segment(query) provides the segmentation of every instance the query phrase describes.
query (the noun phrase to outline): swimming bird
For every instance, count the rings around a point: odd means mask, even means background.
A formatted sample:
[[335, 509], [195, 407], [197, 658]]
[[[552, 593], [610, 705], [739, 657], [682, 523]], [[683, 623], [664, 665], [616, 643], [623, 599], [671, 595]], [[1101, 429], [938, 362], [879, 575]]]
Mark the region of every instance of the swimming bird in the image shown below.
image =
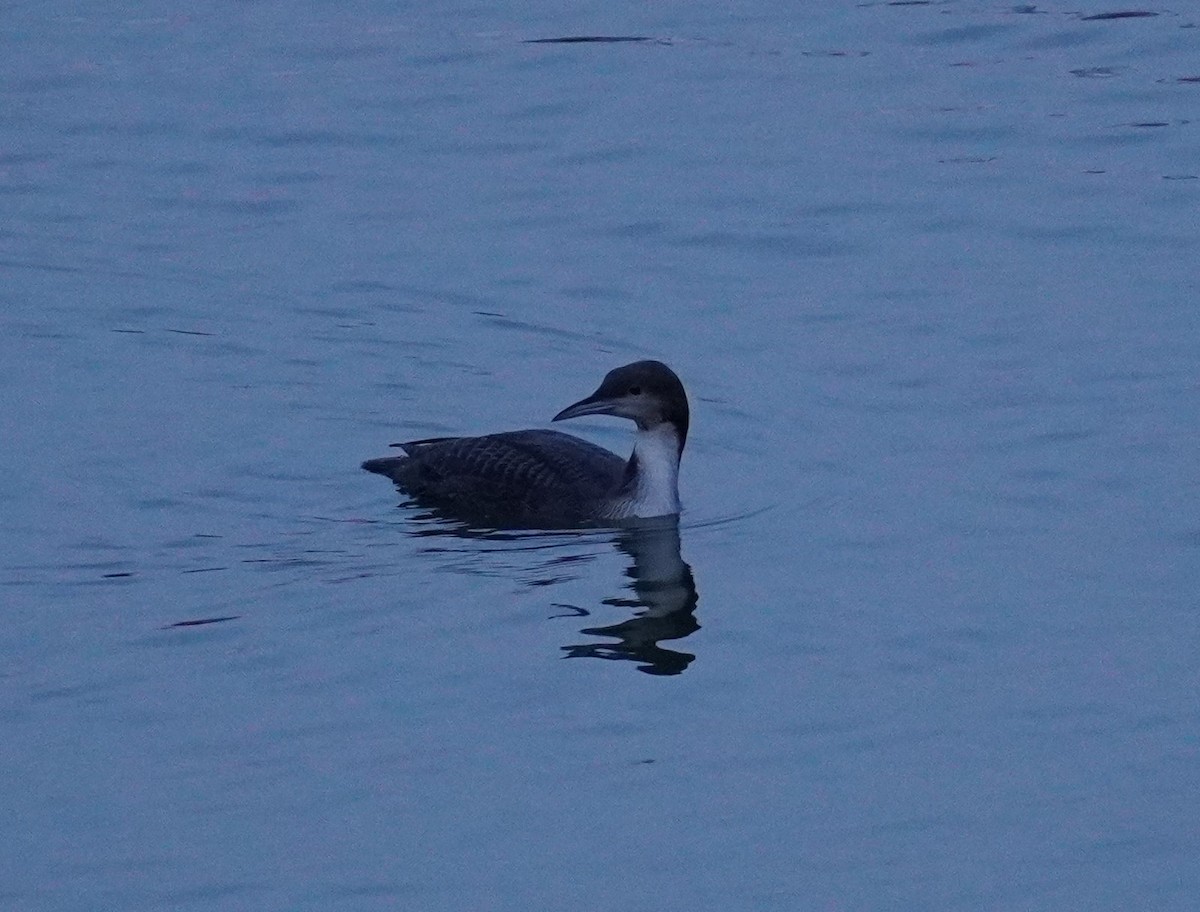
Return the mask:
[[522, 430], [471, 437], [442, 437], [398, 443], [406, 455], [366, 460], [363, 469], [388, 477], [417, 502], [475, 523], [506, 528], [567, 528], [677, 515], [680, 511], [677, 474], [689, 427], [689, 408], [685, 390], [677, 375], [661, 361], [643, 360], [610, 370], [594, 393], [557, 413], [553, 422], [590, 415], [611, 415], [633, 420], [637, 428], [632, 452], [627, 461], [610, 451], [574, 436], [551, 430]]

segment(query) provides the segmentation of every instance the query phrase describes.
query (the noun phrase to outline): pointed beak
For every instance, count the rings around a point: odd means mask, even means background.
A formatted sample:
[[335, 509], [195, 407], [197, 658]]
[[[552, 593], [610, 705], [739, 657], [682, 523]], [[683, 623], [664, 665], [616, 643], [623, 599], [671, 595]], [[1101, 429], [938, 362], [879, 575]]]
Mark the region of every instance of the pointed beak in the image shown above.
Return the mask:
[[552, 422], [589, 415], [600, 414], [612, 414], [615, 404], [613, 400], [607, 397], [603, 397], [596, 393], [565, 408], [552, 418]]

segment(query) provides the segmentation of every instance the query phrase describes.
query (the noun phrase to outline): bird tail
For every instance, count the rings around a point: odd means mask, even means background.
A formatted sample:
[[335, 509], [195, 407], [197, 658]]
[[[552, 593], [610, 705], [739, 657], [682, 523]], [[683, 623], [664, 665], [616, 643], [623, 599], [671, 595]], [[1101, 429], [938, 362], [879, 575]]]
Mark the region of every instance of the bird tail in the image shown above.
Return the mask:
[[366, 460], [360, 465], [364, 470], [389, 477], [394, 477], [397, 470], [409, 460], [407, 456], [390, 456]]

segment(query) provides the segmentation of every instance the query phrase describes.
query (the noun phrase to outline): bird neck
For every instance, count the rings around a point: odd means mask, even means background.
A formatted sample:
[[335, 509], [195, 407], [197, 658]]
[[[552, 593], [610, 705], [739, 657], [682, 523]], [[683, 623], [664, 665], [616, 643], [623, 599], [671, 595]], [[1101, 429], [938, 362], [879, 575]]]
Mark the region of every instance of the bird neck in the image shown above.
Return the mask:
[[643, 518], [679, 513], [678, 476], [682, 450], [680, 432], [672, 422], [662, 422], [650, 428], [638, 428], [632, 454], [627, 464], [620, 494], [623, 500], [628, 500], [631, 516]]

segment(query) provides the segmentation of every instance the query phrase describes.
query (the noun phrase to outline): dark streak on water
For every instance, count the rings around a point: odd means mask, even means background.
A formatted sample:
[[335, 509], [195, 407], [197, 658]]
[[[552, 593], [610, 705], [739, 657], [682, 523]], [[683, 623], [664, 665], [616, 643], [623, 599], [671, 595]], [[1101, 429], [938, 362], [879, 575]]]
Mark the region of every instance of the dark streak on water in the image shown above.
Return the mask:
[[618, 43], [642, 43], [647, 42], [670, 43], [666, 40], [644, 36], [566, 36], [549, 38], [527, 39], [522, 43], [531, 44], [595, 44]]
[[1082, 21], [1108, 21], [1126, 19], [1156, 17], [1160, 13], [1151, 11], [1115, 11], [1083, 16], [1081, 18]]
[[163, 629], [186, 628], [196, 627], [209, 625], [241, 619], [239, 615], [224, 616], [182, 621], [166, 625]]

